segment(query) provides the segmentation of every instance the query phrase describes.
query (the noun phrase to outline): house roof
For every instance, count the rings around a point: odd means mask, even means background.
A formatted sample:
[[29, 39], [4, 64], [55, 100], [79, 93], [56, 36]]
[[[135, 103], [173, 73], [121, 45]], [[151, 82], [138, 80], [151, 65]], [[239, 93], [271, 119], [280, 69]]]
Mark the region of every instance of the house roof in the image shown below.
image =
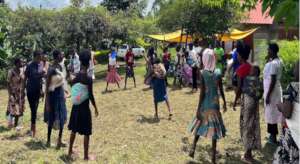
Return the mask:
[[262, 1], [258, 1], [255, 7], [256, 8], [251, 9], [247, 14], [246, 12], [246, 19], [242, 20], [241, 23], [246, 24], [273, 24], [273, 20], [275, 19], [268, 14], [269, 13], [268, 9], [264, 14], [262, 11]]

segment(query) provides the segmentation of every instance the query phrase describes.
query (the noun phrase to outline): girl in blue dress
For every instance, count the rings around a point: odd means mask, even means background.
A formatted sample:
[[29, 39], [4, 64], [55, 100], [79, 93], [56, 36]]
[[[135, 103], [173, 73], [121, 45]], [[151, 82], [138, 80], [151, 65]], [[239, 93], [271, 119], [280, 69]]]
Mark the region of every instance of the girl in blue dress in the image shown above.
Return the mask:
[[194, 156], [196, 145], [198, 141], [200, 136], [212, 139], [212, 163], [216, 163], [215, 158], [216, 160], [216, 148], [217, 140], [225, 136], [225, 128], [220, 110], [218, 90], [220, 90], [220, 93], [224, 102], [224, 112], [226, 112], [226, 102], [224, 94], [223, 89], [221, 78], [221, 73], [215, 71], [215, 62], [216, 62], [213, 50], [209, 49], [205, 49], [203, 53], [203, 57], [202, 57], [204, 68], [201, 72], [200, 76], [201, 82], [201, 87], [200, 98], [198, 108], [196, 113], [196, 117], [191, 124], [190, 131], [194, 132], [195, 136], [194, 140], [189, 156], [193, 158]]

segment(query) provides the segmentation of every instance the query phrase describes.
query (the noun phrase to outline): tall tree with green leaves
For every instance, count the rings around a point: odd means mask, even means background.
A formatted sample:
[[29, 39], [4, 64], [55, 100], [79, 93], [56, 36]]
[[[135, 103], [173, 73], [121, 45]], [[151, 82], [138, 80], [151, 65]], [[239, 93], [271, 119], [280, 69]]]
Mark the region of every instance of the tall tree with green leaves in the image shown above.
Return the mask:
[[172, 0], [174, 1], [169, 1], [161, 6], [158, 15], [159, 17], [158, 22], [161, 27], [166, 31], [172, 31], [180, 29], [184, 29], [190, 34], [201, 36], [203, 38], [213, 38], [217, 33], [221, 34], [229, 30], [229, 28], [240, 20], [241, 13], [240, 4], [240, 0], [196, 0], [192, 1], [188, 0]]
[[118, 11], [119, 10], [125, 11], [131, 7], [134, 3], [138, 3], [138, 0], [102, 0], [104, 1], [100, 4], [106, 7], [109, 11], [114, 12]]

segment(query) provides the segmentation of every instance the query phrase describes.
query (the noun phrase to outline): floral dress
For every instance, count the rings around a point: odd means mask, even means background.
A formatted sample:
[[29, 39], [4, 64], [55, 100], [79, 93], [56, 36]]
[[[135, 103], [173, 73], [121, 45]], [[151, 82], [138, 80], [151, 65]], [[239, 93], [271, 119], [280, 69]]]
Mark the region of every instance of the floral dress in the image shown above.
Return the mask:
[[220, 110], [219, 99], [218, 90], [218, 86], [217, 81], [221, 78], [219, 74], [205, 70], [203, 70], [201, 74], [202, 74], [204, 82], [205, 88], [205, 96], [199, 110], [200, 110], [201, 120], [197, 120], [195, 117], [190, 126], [190, 131], [195, 133], [197, 135], [213, 139], [219, 139], [226, 136], [225, 135], [226, 131]]
[[20, 70], [19, 74], [15, 69], [11, 69], [10, 71], [9, 69], [7, 81], [9, 86], [9, 97], [7, 109], [7, 114], [13, 116], [22, 116], [25, 109], [25, 89], [24, 80], [25, 78], [23, 69], [20, 69]]

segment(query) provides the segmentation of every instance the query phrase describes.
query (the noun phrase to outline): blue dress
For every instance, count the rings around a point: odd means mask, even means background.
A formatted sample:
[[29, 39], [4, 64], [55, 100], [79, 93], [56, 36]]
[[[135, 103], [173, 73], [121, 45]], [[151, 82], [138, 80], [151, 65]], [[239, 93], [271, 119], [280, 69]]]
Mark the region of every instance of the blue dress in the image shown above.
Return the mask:
[[205, 89], [205, 94], [204, 99], [201, 105], [199, 110], [200, 110], [201, 119], [197, 120], [195, 117], [190, 126], [190, 131], [195, 133], [197, 135], [209, 138], [215, 139], [219, 139], [225, 136], [226, 129], [225, 128], [222, 117], [221, 115], [219, 102], [218, 87], [217, 81], [221, 78], [220, 74], [215, 72], [210, 72], [206, 70], [202, 70], [202, 76], [204, 81]]
[[154, 98], [154, 102], [156, 103], [164, 101], [167, 99], [167, 93], [166, 82], [164, 78], [159, 78], [155, 77], [152, 79], [152, 83]]

